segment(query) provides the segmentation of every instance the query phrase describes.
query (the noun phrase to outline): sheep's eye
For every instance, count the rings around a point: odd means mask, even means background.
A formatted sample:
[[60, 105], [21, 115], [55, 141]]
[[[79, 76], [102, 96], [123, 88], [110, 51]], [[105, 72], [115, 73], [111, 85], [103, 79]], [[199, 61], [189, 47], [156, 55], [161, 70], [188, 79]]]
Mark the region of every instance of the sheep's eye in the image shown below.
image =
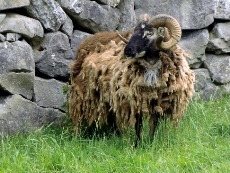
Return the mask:
[[147, 32], [146, 35], [148, 36], [152, 36], [153, 34], [153, 32]]
[[149, 31], [145, 31], [143, 37], [143, 38], [152, 36], [153, 34], [153, 32]]

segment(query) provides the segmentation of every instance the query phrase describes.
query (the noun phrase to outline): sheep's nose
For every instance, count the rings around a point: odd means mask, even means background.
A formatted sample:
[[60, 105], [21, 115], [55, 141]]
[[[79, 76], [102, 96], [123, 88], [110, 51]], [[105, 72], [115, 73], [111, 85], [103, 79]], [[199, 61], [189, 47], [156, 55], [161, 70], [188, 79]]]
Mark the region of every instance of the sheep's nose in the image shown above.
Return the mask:
[[131, 57], [135, 56], [135, 53], [132, 52], [134, 52], [132, 48], [130, 47], [126, 47], [124, 51], [124, 54], [129, 57]]

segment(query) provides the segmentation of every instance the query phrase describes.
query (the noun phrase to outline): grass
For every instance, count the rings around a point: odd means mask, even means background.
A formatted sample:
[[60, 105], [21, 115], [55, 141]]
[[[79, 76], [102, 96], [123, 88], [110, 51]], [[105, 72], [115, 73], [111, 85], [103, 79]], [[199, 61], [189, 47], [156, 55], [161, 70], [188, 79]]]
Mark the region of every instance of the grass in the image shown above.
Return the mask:
[[200, 101], [192, 101], [187, 110], [185, 118], [181, 122], [179, 128], [174, 129], [170, 122], [165, 123], [161, 123], [153, 142], [148, 141], [147, 134], [147, 124], [144, 128], [142, 144], [135, 150], [132, 143], [134, 134], [133, 129], [125, 133], [122, 138], [114, 136], [89, 139], [73, 136], [71, 129], [66, 126], [61, 128], [48, 127], [40, 129], [35, 132], [25, 136], [21, 135], [10, 136], [0, 140], [0, 172], [12, 173], [17, 172], [17, 173], [34, 172], [32, 173], [53, 172], [108, 173], [116, 172], [121, 173], [175, 172], [186, 172], [190, 173], [205, 172], [230, 172], [230, 97], [226, 95], [223, 99], [206, 102]]

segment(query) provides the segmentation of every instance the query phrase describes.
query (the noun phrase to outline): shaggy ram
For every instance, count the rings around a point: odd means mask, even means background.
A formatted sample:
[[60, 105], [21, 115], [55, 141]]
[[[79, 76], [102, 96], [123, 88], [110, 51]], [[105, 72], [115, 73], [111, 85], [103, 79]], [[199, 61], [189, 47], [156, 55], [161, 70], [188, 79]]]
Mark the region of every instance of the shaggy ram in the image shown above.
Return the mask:
[[119, 34], [115, 32], [98, 33], [82, 42], [78, 49], [78, 55], [72, 66], [71, 85], [69, 99], [69, 110], [74, 124], [79, 134], [84, 126], [90, 127], [94, 122], [99, 128], [107, 124], [118, 133], [130, 126], [135, 126], [136, 134], [136, 146], [140, 137], [142, 126], [142, 118], [148, 118], [150, 126], [150, 136], [153, 136], [160, 118], [167, 117], [171, 119], [176, 127], [179, 120], [182, 118], [187, 105], [194, 91], [194, 73], [190, 70], [186, 59], [188, 56], [184, 50], [180, 48], [177, 44], [181, 37], [181, 29], [179, 24], [176, 19], [168, 15], [157, 15], [151, 19], [145, 16], [143, 20], [136, 26], [133, 32], [126, 32]]

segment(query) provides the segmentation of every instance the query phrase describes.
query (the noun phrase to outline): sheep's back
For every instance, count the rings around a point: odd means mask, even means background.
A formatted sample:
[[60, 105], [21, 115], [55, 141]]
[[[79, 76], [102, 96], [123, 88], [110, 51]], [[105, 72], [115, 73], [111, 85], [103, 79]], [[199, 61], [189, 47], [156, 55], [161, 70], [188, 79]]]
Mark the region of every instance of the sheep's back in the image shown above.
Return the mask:
[[[77, 49], [77, 52], [76, 57], [74, 62], [71, 66], [71, 70], [72, 74], [71, 78], [73, 79], [80, 73], [82, 66], [83, 60], [84, 62], [85, 57], [94, 52], [98, 44], [107, 45], [109, 42], [114, 41], [117, 43], [121, 41], [120, 37], [118, 36], [117, 32], [100, 32], [90, 36], [80, 43], [80, 44]], [[131, 35], [131, 31], [126, 31], [128, 32], [122, 32], [119, 34], [128, 40]]]

